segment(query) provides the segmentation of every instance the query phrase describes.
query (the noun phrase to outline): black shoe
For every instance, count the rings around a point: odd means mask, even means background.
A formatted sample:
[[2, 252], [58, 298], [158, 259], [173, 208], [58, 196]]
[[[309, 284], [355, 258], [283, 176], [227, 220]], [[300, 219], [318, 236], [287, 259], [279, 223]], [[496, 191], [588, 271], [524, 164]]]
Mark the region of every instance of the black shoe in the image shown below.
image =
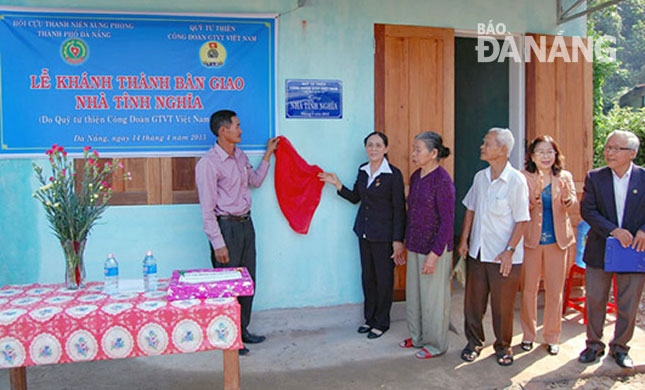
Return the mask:
[[614, 359], [619, 366], [624, 368], [633, 369], [634, 365], [633, 361], [630, 356], [626, 353], [622, 352], [610, 352], [610, 356]]
[[248, 330], [243, 330], [242, 333], [242, 339], [243, 343], [254, 344], [263, 342], [266, 339], [265, 336], [258, 335], [254, 335], [247, 331]]
[[381, 337], [385, 332], [386, 331], [382, 331], [376, 328], [372, 328], [367, 335], [367, 338], [370, 339], [375, 339]]
[[249, 353], [249, 349], [244, 346], [243, 347], [243, 348], [239, 350], [238, 349], [238, 354], [241, 356], [247, 355]]
[[555, 344], [548, 344], [547, 347], [547, 352], [551, 355], [557, 355], [559, 352], [559, 345]]
[[366, 324], [362, 324], [358, 329], [357, 332], [361, 334], [368, 333], [372, 328], [372, 327]]
[[604, 350], [600, 350], [598, 351], [588, 347], [579, 355], [578, 361], [586, 364], [595, 362], [596, 360], [604, 355]]

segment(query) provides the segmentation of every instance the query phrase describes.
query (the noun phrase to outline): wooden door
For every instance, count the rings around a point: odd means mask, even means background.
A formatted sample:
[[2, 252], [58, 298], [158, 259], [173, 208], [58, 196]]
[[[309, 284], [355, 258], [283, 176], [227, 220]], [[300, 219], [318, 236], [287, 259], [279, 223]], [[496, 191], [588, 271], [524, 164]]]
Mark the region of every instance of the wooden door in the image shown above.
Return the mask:
[[[566, 62], [561, 57], [552, 62], [539, 62], [533, 52], [531, 61], [526, 63], [526, 139], [527, 143], [538, 135], [547, 134], [553, 137], [558, 143], [562, 153], [565, 157], [565, 169], [572, 172], [579, 200], [581, 197], [586, 172], [593, 168], [593, 63], [578, 55], [578, 62]], [[579, 209], [570, 211], [574, 228], [580, 220]], [[547, 48], [546, 52], [550, 54], [554, 36], [546, 36]], [[569, 250], [569, 265], [575, 260], [575, 250]], [[572, 39], [566, 36], [567, 49], [571, 55]], [[541, 35], [529, 34], [536, 42], [540, 42]]]
[[[415, 169], [411, 161], [411, 152], [414, 136], [422, 131], [435, 131], [441, 135], [446, 146], [454, 150], [454, 29], [410, 26], [375, 24], [375, 129], [387, 134], [389, 141], [389, 161], [401, 170], [405, 180], [407, 193], [410, 175]], [[399, 300], [405, 299], [405, 266], [397, 266], [395, 272], [394, 299]], [[442, 163], [444, 168], [453, 176], [453, 160], [452, 155]]]
[[[592, 62], [588, 61], [582, 56], [578, 56], [578, 62], [566, 62], [561, 57], [552, 62], [540, 62], [532, 52], [531, 61], [526, 63], [526, 139], [527, 143], [537, 136], [545, 134], [552, 136], [558, 143], [562, 153], [565, 157], [565, 169], [573, 174], [579, 199], [581, 196], [586, 172], [593, 167], [593, 69]], [[550, 53], [554, 37], [546, 35], [547, 52]], [[572, 53], [572, 41], [570, 37], [564, 37], [570, 54]], [[579, 222], [579, 210], [573, 210], [574, 217], [572, 222]], [[536, 42], [540, 42], [541, 35], [529, 34]]]

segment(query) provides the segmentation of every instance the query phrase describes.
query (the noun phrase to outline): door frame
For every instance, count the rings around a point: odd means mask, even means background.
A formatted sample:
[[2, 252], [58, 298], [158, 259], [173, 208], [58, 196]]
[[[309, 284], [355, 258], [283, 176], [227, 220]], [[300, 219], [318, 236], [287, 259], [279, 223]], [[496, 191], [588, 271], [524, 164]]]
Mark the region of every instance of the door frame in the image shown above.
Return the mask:
[[[374, 125], [376, 129], [387, 132], [385, 125], [388, 119], [400, 114], [391, 110], [398, 106], [390, 103], [386, 107], [386, 86], [388, 78], [402, 75], [395, 71], [388, 73], [386, 66], [387, 38], [428, 38], [432, 40], [441, 41], [440, 45], [433, 48], [441, 59], [432, 57], [430, 61], [435, 61], [436, 71], [441, 73], [433, 76], [429, 72], [425, 77], [435, 77], [432, 86], [442, 93], [431, 96], [440, 116], [433, 117], [433, 126], [440, 126], [445, 146], [454, 149], [454, 28], [382, 23], [374, 23]], [[405, 300], [405, 266], [395, 268], [395, 279], [394, 300]], [[409, 152], [411, 136], [408, 131], [405, 144], [408, 149], [400, 159], [401, 165], [406, 164], [405, 174], [407, 179], [412, 172], [408, 172], [411, 168]], [[453, 176], [454, 172], [454, 158], [451, 154], [445, 162], [444, 168]], [[410, 107], [399, 106], [403, 110], [419, 110], [418, 98]], [[408, 84], [404, 91], [410, 92], [409, 79], [410, 75], [406, 73], [401, 85]], [[417, 122], [425, 120], [417, 115], [412, 119], [408, 116], [408, 122]], [[417, 124], [407, 123], [406, 129]], [[391, 140], [391, 148], [396, 144], [396, 140]], [[404, 55], [404, 63], [409, 57]], [[389, 92], [399, 91], [395, 88]]]
[[[509, 159], [512, 165], [521, 170], [524, 166], [526, 135], [526, 79], [525, 74], [526, 68], [523, 54], [519, 63], [513, 60], [509, 60], [509, 128], [513, 134], [515, 139], [515, 146], [511, 152]], [[519, 33], [510, 33], [502, 35], [485, 35], [498, 39], [503, 39], [508, 36], [512, 36], [520, 53], [524, 53], [525, 34]], [[454, 29], [455, 38], [477, 38], [481, 35], [476, 30], [460, 29]]]
[[[516, 142], [509, 159], [512, 164], [521, 169], [524, 165], [524, 158], [526, 142], [526, 78], [525, 74], [526, 70], [523, 56], [520, 54], [521, 62], [509, 61], [509, 127], [515, 138]], [[385, 84], [377, 81], [379, 74], [385, 74], [384, 61], [381, 57], [385, 53], [376, 51], [376, 37], [380, 29], [387, 25], [396, 26], [396, 24], [385, 24], [375, 23], [373, 40], [375, 49], [374, 88], [375, 101], [374, 110], [374, 122], [376, 127], [384, 121], [385, 109], [385, 100], [377, 98], [384, 95]], [[518, 33], [511, 33], [503, 35], [494, 35], [493, 38], [502, 39], [508, 36], [512, 36], [520, 53], [524, 53], [524, 34]], [[479, 38], [476, 30], [452, 29], [454, 38]], [[454, 143], [454, 112], [453, 110], [453, 125], [452, 134], [445, 138], [451, 138]], [[442, 27], [426, 26], [416, 26], [440, 29]], [[396, 300], [403, 299], [403, 296], [395, 296]], [[453, 52], [453, 63], [454, 67], [454, 49]], [[454, 108], [454, 94], [452, 98]], [[454, 174], [454, 168], [451, 173]]]

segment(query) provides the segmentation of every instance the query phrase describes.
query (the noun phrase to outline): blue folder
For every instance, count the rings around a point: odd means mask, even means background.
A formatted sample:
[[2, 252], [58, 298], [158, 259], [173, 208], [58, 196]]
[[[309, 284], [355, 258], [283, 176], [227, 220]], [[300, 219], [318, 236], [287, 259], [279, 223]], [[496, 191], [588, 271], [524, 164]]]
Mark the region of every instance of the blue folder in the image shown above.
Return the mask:
[[605, 262], [605, 271], [612, 272], [645, 272], [645, 252], [639, 252], [631, 247], [623, 248], [618, 239], [610, 237], [606, 239]]

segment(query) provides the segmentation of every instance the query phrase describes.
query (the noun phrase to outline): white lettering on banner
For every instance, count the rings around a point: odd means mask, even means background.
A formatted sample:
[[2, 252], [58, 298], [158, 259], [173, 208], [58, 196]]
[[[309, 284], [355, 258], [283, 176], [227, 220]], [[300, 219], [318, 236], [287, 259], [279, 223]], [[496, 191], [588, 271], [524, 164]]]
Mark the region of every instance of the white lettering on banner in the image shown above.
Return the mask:
[[[594, 53], [598, 60], [605, 63], [616, 61], [616, 49], [607, 44], [616, 42], [615, 37], [607, 36], [595, 41], [591, 38], [554, 36], [550, 48], [547, 44], [545, 36], [540, 36], [538, 43], [532, 36], [523, 37], [524, 45], [524, 53], [521, 53], [513, 36], [505, 36], [500, 47], [500, 40], [490, 36], [478, 36], [476, 48], [478, 62], [504, 62], [507, 57], [516, 62], [531, 62], [533, 57], [539, 62], [554, 62], [559, 58], [566, 62], [578, 62], [582, 60], [589, 62], [593, 61]], [[571, 39], [571, 45], [567, 45], [567, 39]]]
[[482, 23], [477, 23], [477, 34], [480, 35], [494, 35], [492, 34], [502, 35], [506, 34], [507, 30], [505, 24], [500, 22], [496, 24], [492, 21], [494, 20], [489, 20], [488, 24]]
[[[594, 41], [593, 37], [574, 37], [554, 36], [551, 43], [547, 44], [546, 36], [540, 36], [537, 43], [533, 36], [523, 36], [524, 54], [520, 51], [515, 37], [507, 33], [507, 29], [504, 23], [495, 24], [492, 19], [486, 23], [477, 23], [478, 42], [476, 47], [478, 62], [504, 62], [507, 58], [517, 62], [530, 62], [533, 56], [540, 62], [554, 62], [559, 58], [566, 62], [577, 62], [582, 58], [588, 62], [593, 62], [594, 55], [601, 62], [616, 62], [616, 49], [610, 45], [616, 42], [616, 38], [612, 36], [601, 36]], [[500, 49], [500, 40], [502, 44]], [[499, 35], [507, 35], [502, 37]]]
[[525, 45], [525, 53], [524, 53], [526, 61], [530, 63], [531, 57], [531, 51], [533, 51], [538, 59], [539, 62], [546, 62], [547, 45], [546, 44], [546, 36], [539, 36], [540, 41], [539, 44], [535, 42], [534, 37], [530, 36], [526, 36], [524, 39]]
[[[478, 62], [493, 62], [499, 55], [500, 50], [498, 41], [495, 38], [486, 36], [479, 36], [476, 48], [477, 54], [477, 58]], [[487, 52], [489, 48], [493, 51], [491, 54], [487, 56]]]
[[616, 61], [616, 48], [610, 45], [616, 43], [616, 37], [607, 35], [605, 35], [598, 38], [594, 43], [594, 51], [598, 60], [602, 63], [612, 62]]

